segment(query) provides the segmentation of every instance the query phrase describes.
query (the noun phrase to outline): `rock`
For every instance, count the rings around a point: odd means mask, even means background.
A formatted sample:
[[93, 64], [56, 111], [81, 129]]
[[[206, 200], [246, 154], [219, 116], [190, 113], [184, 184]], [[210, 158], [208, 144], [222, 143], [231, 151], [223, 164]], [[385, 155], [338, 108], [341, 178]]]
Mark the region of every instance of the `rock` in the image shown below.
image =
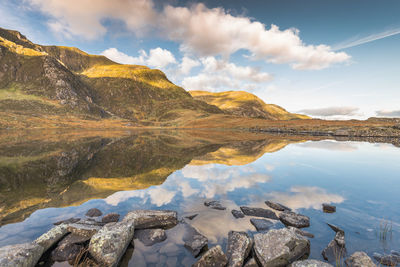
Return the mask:
[[393, 250], [391, 250], [390, 254], [397, 256], [400, 256], [400, 252]]
[[390, 266], [396, 266], [399, 262], [400, 264], [400, 257], [392, 254], [388, 255], [383, 255], [378, 253], [374, 253], [373, 256], [374, 259], [379, 263], [383, 265]]
[[269, 201], [265, 201], [265, 204], [271, 208], [276, 210], [279, 211], [283, 211], [288, 210], [286, 211], [291, 211], [291, 209], [281, 204], [275, 202]]
[[184, 217], [190, 220], [192, 220], [196, 217], [197, 217], [198, 214], [194, 214], [194, 215]]
[[110, 266], [108, 267], [116, 266], [125, 252], [134, 235], [134, 221], [132, 220], [130, 221], [125, 221], [107, 224], [94, 235], [91, 239], [89, 245], [89, 251], [91, 256], [101, 265]]
[[162, 229], [170, 228], [177, 225], [178, 222], [177, 217], [177, 212], [173, 211], [163, 210], [136, 210], [128, 213], [122, 221], [128, 221], [135, 220], [135, 229], [140, 230], [138, 229], [159, 228], [164, 228]]
[[237, 219], [240, 218], [242, 218], [246, 215], [242, 214], [244, 213], [238, 210], [232, 210], [231, 212], [233, 216]]
[[334, 238], [334, 239], [339, 246], [341, 247], [345, 247], [345, 236], [344, 232], [340, 231], [338, 232], [337, 232]]
[[17, 266], [26, 267], [35, 266], [37, 262], [38, 262], [42, 255], [45, 250], [42, 246], [36, 243], [26, 243], [22, 244], [12, 245], [5, 246], [0, 248], [0, 266], [5, 267], [13, 267]]
[[306, 260], [298, 261], [294, 262], [287, 267], [332, 267], [334, 266], [328, 263], [316, 260], [308, 259], [310, 260]]
[[103, 227], [101, 223], [100, 225], [99, 222], [91, 221], [81, 221], [76, 223], [67, 225], [67, 229], [68, 231], [77, 235], [88, 237], [90, 238], [91, 237], [95, 234]]
[[336, 212], [336, 206], [335, 206], [328, 204], [324, 203], [323, 205], [322, 203], [323, 212], [328, 213], [332, 213]]
[[228, 259], [228, 264], [227, 266], [231, 267], [236, 266], [234, 267], [239, 267], [243, 266], [244, 261], [249, 255], [253, 245], [253, 241], [252, 240], [247, 233], [243, 232], [230, 231], [228, 235], [228, 240], [226, 252], [226, 255]]
[[337, 233], [338, 232], [344, 232], [344, 230], [343, 230], [339, 227], [335, 225], [327, 223], [327, 224], [333, 231]]
[[273, 225], [273, 223], [267, 220], [263, 219], [259, 219], [251, 218], [250, 221], [253, 226], [255, 226], [256, 230], [258, 231], [262, 231], [269, 230]]
[[255, 259], [254, 258], [250, 258], [245, 264], [244, 267], [259, 267], [259, 266]]
[[51, 256], [52, 260], [61, 262], [66, 261], [70, 261], [74, 262], [76, 258], [84, 248], [83, 243], [84, 243], [90, 239], [90, 238], [84, 236], [80, 236], [75, 234], [70, 234], [60, 241], [56, 248], [51, 252]]
[[256, 259], [263, 267], [276, 266], [285, 266], [309, 254], [310, 252], [310, 241], [302, 236], [299, 235], [293, 230], [285, 228], [280, 230], [273, 229], [267, 232], [254, 235], [254, 250]]
[[368, 255], [364, 252], [355, 252], [349, 257], [345, 260], [345, 262], [346, 266], [351, 267], [376, 267], [376, 265]]
[[265, 209], [259, 208], [254, 208], [241, 206], [240, 208], [243, 213], [248, 216], [262, 217], [272, 219], [277, 220], [279, 219], [273, 211]]
[[99, 209], [95, 208], [91, 208], [93, 209], [89, 209], [86, 214], [86, 216], [91, 217], [98, 217], [102, 215], [102, 213]]
[[204, 205], [213, 209], [220, 210], [225, 210], [226, 208], [227, 207], [223, 207], [219, 201], [218, 201], [212, 200], [214, 201], [206, 201], [205, 200]]
[[102, 219], [103, 224], [104, 223], [117, 222], [119, 221], [120, 215], [116, 213], [108, 213], [110, 214], [106, 214]]
[[155, 244], [163, 241], [167, 239], [167, 236], [164, 230], [162, 229], [144, 229], [140, 230], [136, 230], [134, 236], [136, 237], [146, 246], [151, 246]]
[[47, 250], [60, 240], [68, 233], [71, 232], [67, 229], [67, 225], [63, 224], [56, 226], [51, 229], [47, 232], [43, 234], [34, 241], [37, 244], [41, 245], [44, 249], [45, 252]]
[[324, 259], [330, 262], [336, 262], [338, 258], [339, 259], [343, 259], [347, 252], [346, 253], [346, 248], [344, 247], [339, 246], [337, 242], [334, 240], [332, 240], [324, 249], [322, 252], [322, 255]]
[[303, 230], [301, 230], [295, 227], [289, 226], [288, 227], [289, 229], [293, 229], [297, 234], [307, 237], [312, 238], [314, 238], [314, 235], [313, 234]]
[[190, 225], [185, 223], [185, 232], [183, 236], [184, 246], [191, 252], [194, 257], [197, 257], [205, 246], [207, 246], [208, 240], [206, 237], [201, 234], [194, 228]]
[[70, 218], [65, 220], [64, 220], [53, 223], [55, 225], [59, 225], [64, 223], [65, 224], [75, 223], [81, 220], [79, 219], [81, 218]]
[[225, 267], [228, 262], [226, 255], [223, 252], [220, 246], [218, 245], [210, 249], [205, 253], [201, 257], [196, 263], [191, 266], [195, 267]]
[[311, 226], [310, 225], [310, 221], [309, 217], [294, 212], [288, 211], [283, 211], [279, 216], [280, 221], [287, 226], [292, 226], [298, 228], [302, 228]]

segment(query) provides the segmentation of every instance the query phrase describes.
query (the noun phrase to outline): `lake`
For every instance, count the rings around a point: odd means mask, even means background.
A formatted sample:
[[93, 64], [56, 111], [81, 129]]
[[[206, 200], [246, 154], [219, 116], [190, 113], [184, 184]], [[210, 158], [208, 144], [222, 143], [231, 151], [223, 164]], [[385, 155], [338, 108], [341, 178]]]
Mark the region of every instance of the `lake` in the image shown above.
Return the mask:
[[[334, 232], [325, 223], [330, 223], [340, 226], [346, 232], [346, 246], [349, 254], [361, 250], [369, 254], [400, 249], [400, 148], [388, 143], [376, 143], [353, 141], [319, 140], [315, 138], [269, 135], [238, 132], [197, 131], [77, 132], [38, 131], [22, 133], [8, 132], [0, 134], [0, 246], [31, 241], [52, 227], [54, 222], [73, 217], [83, 218], [87, 210], [96, 207], [104, 213], [116, 212], [123, 216], [133, 209], [168, 209], [177, 211], [179, 218], [197, 214], [194, 220], [185, 220], [209, 239], [209, 247], [219, 244], [225, 249], [229, 230], [245, 231], [252, 234], [257, 233], [247, 217], [235, 220], [230, 211], [245, 206], [266, 208], [265, 200], [277, 201], [311, 218], [311, 226], [305, 230], [314, 234], [315, 238], [311, 239], [311, 254], [309, 258], [322, 259], [321, 252], [334, 236]], [[167, 231], [167, 240], [147, 248], [137, 239], [134, 248], [129, 248], [122, 261], [121, 266], [189, 266], [196, 261], [183, 246], [182, 235], [178, 226]], [[227, 210], [215, 210], [203, 205], [205, 200], [219, 200]], [[338, 207], [335, 213], [322, 213], [322, 203], [329, 203]], [[388, 225], [386, 238], [382, 237], [382, 229]], [[66, 266], [63, 262], [54, 266]]]

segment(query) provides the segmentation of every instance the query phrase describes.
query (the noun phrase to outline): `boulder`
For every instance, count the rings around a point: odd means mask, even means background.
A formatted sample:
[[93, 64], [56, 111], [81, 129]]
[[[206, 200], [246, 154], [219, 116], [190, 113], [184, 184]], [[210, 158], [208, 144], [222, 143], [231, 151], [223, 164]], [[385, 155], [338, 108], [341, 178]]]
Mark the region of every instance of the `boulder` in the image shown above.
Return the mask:
[[248, 207], [242, 206], [240, 208], [243, 213], [248, 216], [262, 217], [272, 219], [277, 220], [279, 219], [276, 214], [272, 211], [267, 209], [259, 208]]
[[259, 267], [259, 266], [255, 259], [253, 257], [251, 258], [245, 263], [244, 267]]
[[225, 267], [228, 262], [228, 261], [226, 256], [219, 245], [217, 245], [209, 250], [201, 256], [201, 257], [196, 263], [191, 266], [195, 267]]
[[211, 201], [206, 201], [205, 200], [204, 205], [213, 209], [220, 210], [225, 210], [226, 208], [227, 207], [223, 207], [219, 201], [213, 200]]
[[280, 221], [287, 226], [292, 226], [298, 228], [310, 227], [310, 218], [304, 215], [289, 211], [283, 211], [279, 216]]
[[283, 211], [288, 210], [286, 211], [291, 211], [291, 209], [281, 204], [275, 202], [269, 201], [265, 201], [265, 204], [271, 208], [276, 210], [279, 211]]
[[135, 220], [135, 229], [140, 230], [138, 229], [161, 228], [165, 229], [170, 228], [176, 226], [178, 222], [177, 217], [177, 212], [173, 211], [163, 210], [136, 210], [128, 213], [122, 221], [128, 221]]
[[107, 224], [94, 235], [91, 239], [89, 245], [89, 252], [92, 257], [101, 265], [112, 267], [117, 266], [121, 258], [125, 252], [134, 235], [134, 221], [132, 220], [130, 221], [125, 221]]
[[263, 267], [276, 266], [276, 267], [285, 266], [305, 256], [309, 255], [310, 251], [310, 241], [302, 236], [298, 235], [293, 229], [283, 228], [285, 229], [273, 229], [267, 232], [254, 235], [254, 250], [256, 259]]
[[190, 225], [186, 223], [184, 223], [184, 225], [185, 231], [183, 236], [184, 246], [191, 252], [194, 257], [197, 257], [203, 249], [208, 243], [208, 239], [197, 231], [197, 230]]
[[270, 229], [273, 225], [273, 223], [272, 222], [265, 219], [261, 219], [251, 218], [250, 220], [251, 224], [255, 227], [257, 231], [265, 231]]
[[244, 213], [238, 210], [232, 210], [231, 212], [233, 216], [237, 219], [240, 218], [242, 218], [246, 215], [242, 214]]
[[98, 217], [102, 215], [102, 213], [99, 209], [95, 208], [91, 208], [93, 209], [89, 209], [85, 215], [89, 217]]
[[76, 223], [70, 224], [67, 226], [67, 230], [70, 232], [80, 236], [91, 237], [99, 231], [103, 226], [103, 224], [95, 221], [91, 221], [87, 220], [88, 221], [80, 221]]
[[33, 242], [34, 243], [26, 243], [22, 244], [12, 245], [5, 246], [0, 248], [0, 266], [5, 267], [16, 267], [14, 266], [28, 267], [35, 266], [45, 250], [42, 246], [38, 244]]
[[151, 246], [155, 244], [163, 241], [167, 239], [167, 235], [163, 229], [143, 229], [135, 231], [134, 237], [138, 238], [145, 246]]
[[323, 212], [328, 213], [332, 213], [336, 212], [336, 206], [335, 206], [325, 203], [322, 204]]
[[324, 259], [330, 262], [336, 262], [338, 258], [339, 259], [343, 259], [347, 252], [345, 247], [339, 246], [338, 243], [334, 240], [332, 240], [324, 249], [322, 252], [322, 255]]
[[69, 218], [69, 219], [58, 221], [52, 224], [57, 225], [59, 225], [64, 223], [65, 224], [75, 223], [81, 220], [79, 219], [81, 218]]
[[308, 259], [310, 260], [306, 260], [298, 261], [294, 262], [287, 267], [332, 267], [334, 266], [328, 263], [316, 260]]
[[119, 221], [120, 215], [116, 213], [110, 213], [103, 216], [102, 220], [102, 224], [103, 223], [118, 222]]
[[66, 234], [70, 232], [67, 228], [67, 225], [63, 224], [56, 226], [51, 229], [47, 232], [43, 234], [34, 241], [37, 244], [41, 245], [44, 249], [44, 251], [48, 250], [51, 247], [64, 237]]
[[289, 226], [288, 227], [289, 229], [293, 229], [296, 233], [305, 237], [312, 238], [314, 238], [314, 235], [313, 234], [303, 230], [301, 230], [295, 227]]
[[345, 260], [345, 262], [346, 266], [351, 267], [376, 267], [376, 265], [368, 255], [364, 252], [355, 252], [349, 257]]
[[253, 241], [252, 240], [247, 233], [243, 232], [230, 231], [228, 235], [228, 240], [226, 252], [226, 255], [228, 259], [228, 265], [226, 266], [233, 267], [239, 267], [243, 266], [244, 261], [249, 255], [253, 245]]

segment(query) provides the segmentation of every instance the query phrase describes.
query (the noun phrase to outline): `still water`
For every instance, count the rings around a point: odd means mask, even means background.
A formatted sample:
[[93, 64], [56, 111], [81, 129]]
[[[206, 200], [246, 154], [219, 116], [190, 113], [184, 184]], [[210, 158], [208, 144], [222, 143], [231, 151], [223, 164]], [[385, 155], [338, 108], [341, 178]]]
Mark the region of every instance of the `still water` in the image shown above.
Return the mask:
[[[327, 222], [340, 226], [346, 233], [346, 246], [349, 253], [361, 250], [369, 254], [400, 249], [400, 148], [390, 144], [326, 140], [308, 141], [302, 138], [269, 136], [257, 134], [194, 132], [129, 132], [93, 133], [53, 133], [0, 135], [0, 246], [31, 241], [52, 227], [53, 222], [74, 217], [83, 218], [88, 209], [95, 207], [106, 213], [117, 212], [123, 216], [132, 209], [169, 209], [178, 211], [179, 218], [191, 215], [198, 214], [194, 219], [186, 221], [209, 239], [209, 247], [219, 244], [225, 248], [229, 230], [245, 231], [255, 234], [255, 228], [249, 223], [249, 217], [235, 219], [229, 211], [244, 206], [267, 208], [264, 201], [272, 200], [285, 205], [311, 218], [311, 227], [304, 229], [316, 235], [311, 241], [311, 258], [322, 259], [321, 251], [334, 236], [334, 232], [327, 226]], [[147, 248], [136, 239], [135, 248], [128, 249], [121, 266], [188, 266], [196, 261], [183, 246], [181, 225], [167, 231], [168, 239], [163, 242]], [[213, 210], [203, 205], [205, 200], [220, 200], [227, 210]], [[337, 212], [332, 214], [322, 213], [321, 203], [329, 203], [337, 206]], [[382, 224], [391, 226], [386, 239], [380, 237]]]

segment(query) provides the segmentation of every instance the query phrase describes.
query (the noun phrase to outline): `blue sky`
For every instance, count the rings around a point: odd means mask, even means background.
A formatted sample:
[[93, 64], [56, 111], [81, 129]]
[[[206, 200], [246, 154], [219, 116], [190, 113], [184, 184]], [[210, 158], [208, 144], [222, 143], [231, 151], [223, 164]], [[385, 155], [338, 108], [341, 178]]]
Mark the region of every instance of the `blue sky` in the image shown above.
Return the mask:
[[21, 31], [36, 43], [75, 46], [89, 53], [106, 55], [117, 62], [146, 65], [163, 70], [172, 81], [188, 90], [208, 90], [213, 91], [244, 90], [255, 94], [268, 103], [275, 103], [293, 112], [301, 111], [317, 117], [330, 118], [365, 118], [378, 115], [400, 117], [400, 16], [400, 2], [396, 0], [374, 1], [365, 0], [349, 1], [311, 0], [249, 1], [227, 0], [192, 1], [128, 0], [3, 0], [0, 4], [0, 26]]

